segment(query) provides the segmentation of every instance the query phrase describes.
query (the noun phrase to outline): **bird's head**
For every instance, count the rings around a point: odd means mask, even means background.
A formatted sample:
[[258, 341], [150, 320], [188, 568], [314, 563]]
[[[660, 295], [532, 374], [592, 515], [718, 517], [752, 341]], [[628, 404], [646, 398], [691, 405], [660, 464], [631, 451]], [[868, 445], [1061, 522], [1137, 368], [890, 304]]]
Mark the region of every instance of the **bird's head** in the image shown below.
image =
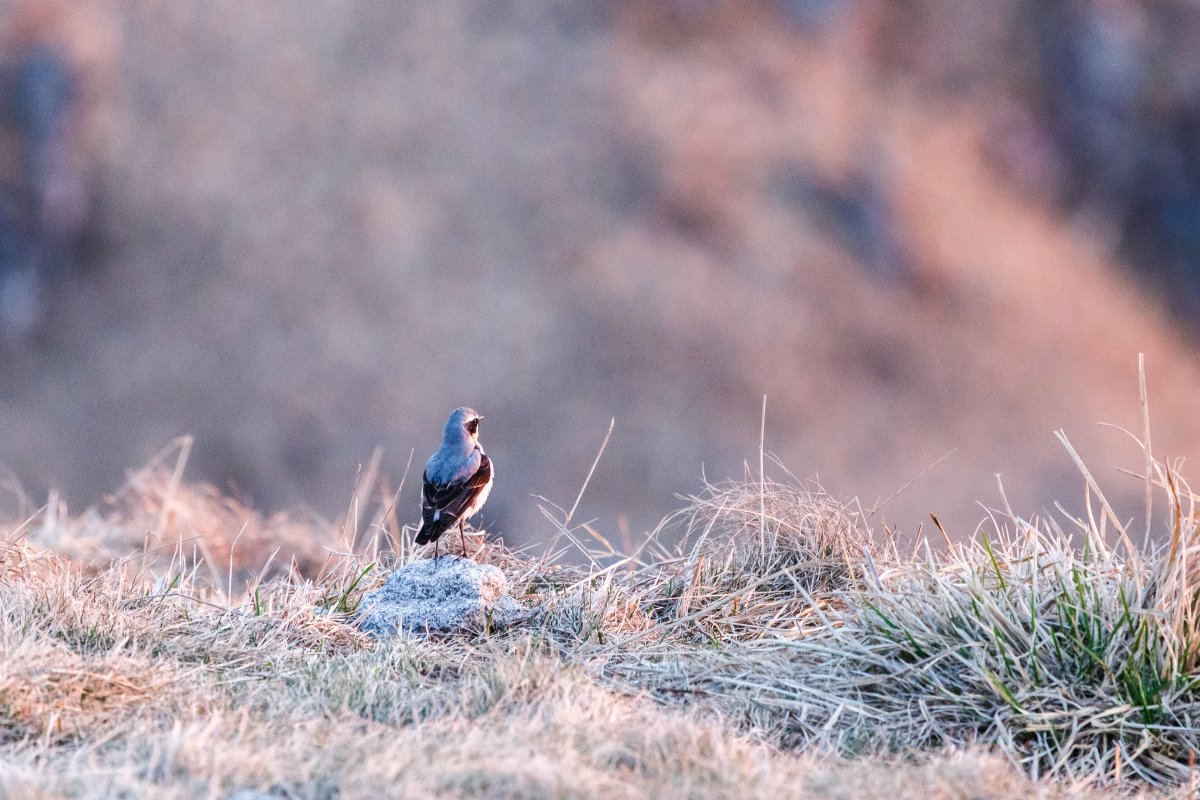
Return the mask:
[[473, 445], [478, 439], [479, 422], [484, 418], [473, 409], [466, 407], [456, 408], [451, 414], [444, 429], [444, 437], [447, 441], [464, 438]]

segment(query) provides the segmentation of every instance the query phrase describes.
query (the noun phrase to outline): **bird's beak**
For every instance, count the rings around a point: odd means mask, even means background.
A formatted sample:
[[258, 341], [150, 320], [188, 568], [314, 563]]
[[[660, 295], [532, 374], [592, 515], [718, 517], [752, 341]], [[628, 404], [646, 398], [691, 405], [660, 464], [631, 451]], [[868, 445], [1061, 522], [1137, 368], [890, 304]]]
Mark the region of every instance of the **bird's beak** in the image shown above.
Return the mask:
[[482, 416], [477, 417], [477, 421], [482, 421], [487, 417]]

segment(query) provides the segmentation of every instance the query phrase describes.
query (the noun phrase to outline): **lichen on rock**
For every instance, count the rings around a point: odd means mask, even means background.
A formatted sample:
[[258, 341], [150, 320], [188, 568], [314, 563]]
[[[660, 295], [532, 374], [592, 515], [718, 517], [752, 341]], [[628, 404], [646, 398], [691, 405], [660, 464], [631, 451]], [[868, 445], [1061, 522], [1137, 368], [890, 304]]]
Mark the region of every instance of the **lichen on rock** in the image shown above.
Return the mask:
[[508, 582], [503, 572], [495, 566], [479, 563], [454, 555], [446, 555], [436, 559], [426, 559], [409, 562], [391, 573], [383, 585], [367, 593], [358, 608], [358, 624], [361, 629], [376, 638], [390, 638], [400, 633], [417, 634], [475, 632], [503, 628], [525, 617], [526, 612], [508, 592]]

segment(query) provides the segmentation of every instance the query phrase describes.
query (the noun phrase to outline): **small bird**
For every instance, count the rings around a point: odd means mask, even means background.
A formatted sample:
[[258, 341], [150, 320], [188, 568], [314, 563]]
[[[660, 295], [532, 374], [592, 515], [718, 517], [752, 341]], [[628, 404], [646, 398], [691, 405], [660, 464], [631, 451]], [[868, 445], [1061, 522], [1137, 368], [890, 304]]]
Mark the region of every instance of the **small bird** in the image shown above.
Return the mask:
[[491, 460], [483, 451], [478, 439], [479, 422], [484, 418], [471, 408], [461, 407], [453, 411], [445, 425], [440, 449], [426, 462], [423, 478], [422, 509], [422, 523], [415, 540], [418, 545], [435, 542], [435, 560], [437, 556], [437, 541], [443, 533], [457, 525], [462, 539], [463, 551], [466, 555], [465, 536], [462, 529], [465, 522], [482, 508], [487, 499], [493, 484], [493, 470]]

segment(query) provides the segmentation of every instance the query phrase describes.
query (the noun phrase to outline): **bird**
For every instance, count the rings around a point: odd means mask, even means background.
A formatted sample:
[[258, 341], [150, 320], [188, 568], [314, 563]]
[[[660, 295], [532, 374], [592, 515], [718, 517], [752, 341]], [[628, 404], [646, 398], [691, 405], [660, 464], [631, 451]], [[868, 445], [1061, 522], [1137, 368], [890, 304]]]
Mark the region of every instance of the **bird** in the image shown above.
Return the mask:
[[492, 488], [494, 472], [491, 460], [484, 452], [479, 442], [479, 423], [484, 418], [471, 408], [461, 406], [451, 413], [444, 427], [441, 446], [426, 462], [423, 477], [422, 506], [422, 523], [416, 535], [416, 545], [435, 542], [435, 561], [437, 557], [437, 541], [444, 532], [458, 526], [465, 556], [466, 549], [463, 525], [482, 508]]

